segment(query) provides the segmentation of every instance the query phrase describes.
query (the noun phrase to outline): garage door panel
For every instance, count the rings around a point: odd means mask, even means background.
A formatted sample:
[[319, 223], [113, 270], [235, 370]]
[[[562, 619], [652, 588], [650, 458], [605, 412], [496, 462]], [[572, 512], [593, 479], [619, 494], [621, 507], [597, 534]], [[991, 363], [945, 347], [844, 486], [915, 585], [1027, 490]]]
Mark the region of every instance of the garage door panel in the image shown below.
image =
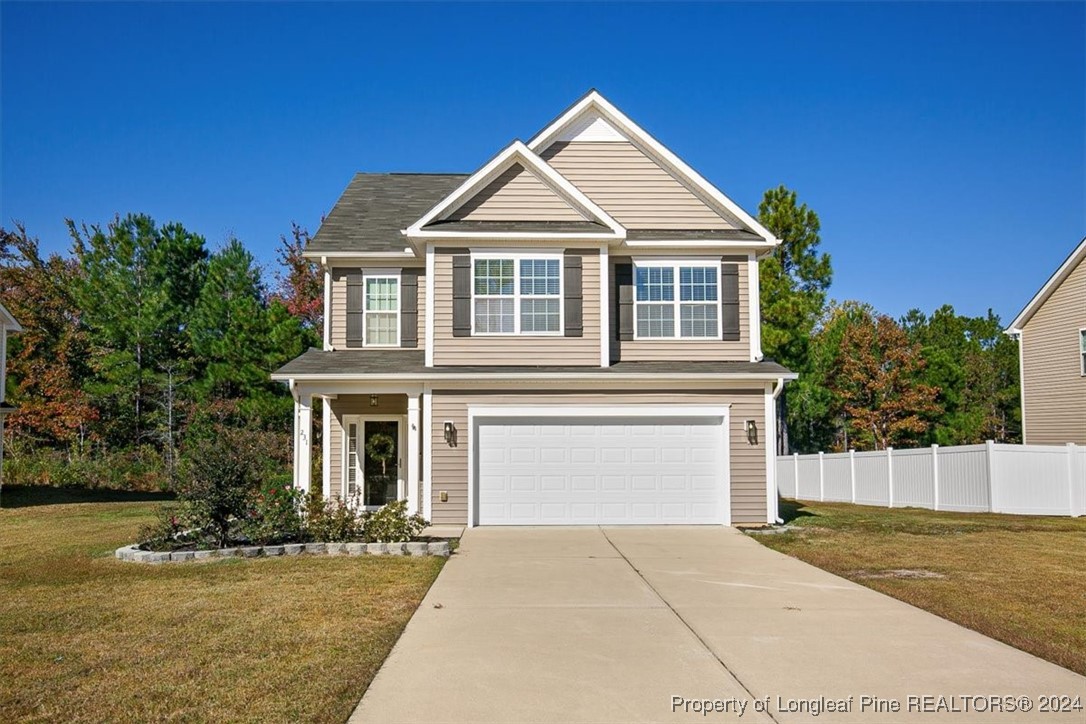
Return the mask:
[[480, 421], [476, 434], [477, 446], [479, 524], [584, 524], [721, 523], [727, 473], [724, 469], [724, 436], [719, 417], [675, 420], [664, 423], [639, 419], [583, 419], [544, 423], [513, 419]]

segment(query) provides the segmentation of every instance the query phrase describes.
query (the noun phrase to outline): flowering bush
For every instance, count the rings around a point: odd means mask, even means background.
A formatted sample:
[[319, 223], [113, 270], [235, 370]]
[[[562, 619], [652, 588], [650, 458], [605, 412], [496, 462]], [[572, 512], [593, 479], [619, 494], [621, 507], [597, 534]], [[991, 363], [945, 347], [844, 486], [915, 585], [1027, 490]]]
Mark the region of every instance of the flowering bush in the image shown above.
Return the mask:
[[325, 499], [319, 491], [313, 490], [305, 500], [305, 538], [310, 541], [329, 542], [348, 542], [361, 540], [363, 533], [363, 521], [359, 514], [361, 504], [356, 496], [346, 501], [338, 497]]
[[418, 536], [424, 528], [428, 526], [429, 522], [419, 514], [408, 516], [406, 510], [407, 501], [401, 500], [386, 504], [381, 508], [365, 516], [363, 524], [363, 535], [366, 542], [383, 542], [394, 543], [407, 542]]
[[253, 544], [266, 545], [297, 541], [302, 538], [304, 526], [301, 491], [291, 486], [290, 476], [278, 476], [265, 482], [259, 491], [252, 495], [249, 507], [239, 526], [239, 532]]

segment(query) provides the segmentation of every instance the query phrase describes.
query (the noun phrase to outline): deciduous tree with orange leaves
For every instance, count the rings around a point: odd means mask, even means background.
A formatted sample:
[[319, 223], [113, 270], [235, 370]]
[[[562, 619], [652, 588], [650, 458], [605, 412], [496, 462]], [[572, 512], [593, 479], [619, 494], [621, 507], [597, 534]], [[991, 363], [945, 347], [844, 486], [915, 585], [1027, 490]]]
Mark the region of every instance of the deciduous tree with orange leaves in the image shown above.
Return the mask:
[[941, 412], [937, 401], [938, 389], [922, 382], [919, 375], [925, 364], [919, 344], [911, 342], [905, 332], [891, 317], [882, 314], [874, 315], [864, 310], [851, 315], [841, 337], [834, 365], [828, 379], [829, 387], [841, 400], [849, 441], [845, 444], [859, 449], [876, 449], [913, 444], [925, 434], [932, 416]]

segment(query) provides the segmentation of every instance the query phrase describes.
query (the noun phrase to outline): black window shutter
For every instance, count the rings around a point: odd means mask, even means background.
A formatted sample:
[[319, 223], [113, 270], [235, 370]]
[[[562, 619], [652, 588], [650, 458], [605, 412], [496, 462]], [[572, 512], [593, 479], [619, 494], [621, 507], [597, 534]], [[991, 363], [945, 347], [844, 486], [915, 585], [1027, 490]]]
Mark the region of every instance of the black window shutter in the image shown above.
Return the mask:
[[579, 250], [566, 250], [564, 258], [563, 302], [564, 308], [564, 337], [583, 337], [583, 260]]
[[471, 336], [471, 301], [472, 279], [471, 259], [470, 254], [457, 254], [452, 257], [453, 269], [453, 328], [452, 332], [454, 337], [464, 337]]
[[617, 339], [621, 341], [634, 340], [634, 300], [633, 267], [632, 263], [615, 263], [615, 302], [618, 312], [618, 324], [616, 330]]
[[740, 341], [739, 288], [739, 264], [724, 262], [721, 267], [722, 332], [722, 339], [726, 341]]
[[362, 269], [346, 273], [346, 347], [362, 347], [364, 338], [363, 328], [364, 322], [364, 294]]
[[401, 330], [401, 347], [408, 348], [418, 348], [418, 269], [401, 269], [401, 318], [400, 322]]

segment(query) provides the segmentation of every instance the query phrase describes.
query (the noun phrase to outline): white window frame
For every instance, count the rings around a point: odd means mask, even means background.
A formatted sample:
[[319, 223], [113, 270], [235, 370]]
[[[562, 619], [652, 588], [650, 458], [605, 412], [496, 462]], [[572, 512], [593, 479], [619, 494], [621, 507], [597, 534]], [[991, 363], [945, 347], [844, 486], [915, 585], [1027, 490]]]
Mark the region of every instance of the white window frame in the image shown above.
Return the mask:
[[[384, 348], [397, 348], [401, 346], [402, 340], [402, 285], [401, 274], [399, 270], [391, 270], [387, 272], [375, 271], [363, 273], [362, 287], [363, 315], [362, 323], [363, 329], [363, 347]], [[386, 344], [377, 344], [369, 342], [367, 319], [369, 314], [389, 313], [389, 310], [368, 310], [368, 281], [373, 280], [386, 280], [393, 278], [396, 282], [396, 307], [394, 311], [396, 319], [396, 337], [394, 343]]]
[[1086, 376], [1086, 327], [1084, 327], [1079, 329], [1079, 335], [1078, 339], [1080, 368], [1080, 376]]
[[[634, 340], [643, 341], [673, 340], [694, 341], [719, 341], [723, 340], [722, 297], [722, 276], [720, 259], [708, 259], [702, 258], [682, 259], [633, 258], [634, 309]], [[681, 319], [680, 308], [682, 304], [697, 304], [706, 305], [711, 302], [680, 301], [680, 268], [715, 268], [717, 281], [717, 334], [713, 336], [681, 336]], [[672, 268], [674, 289], [673, 300], [650, 301], [637, 299], [637, 270], [639, 268], [655, 267]], [[638, 307], [642, 305], [663, 305], [672, 304], [674, 334], [670, 336], [642, 336], [637, 333]]]
[[[483, 337], [510, 337], [514, 336], [535, 337], [564, 337], [564, 254], [551, 251], [518, 251], [489, 250], [471, 252], [471, 335]], [[503, 295], [477, 295], [482, 298], [512, 298], [514, 303], [514, 332], [478, 332], [475, 325], [476, 294], [474, 273], [476, 260], [512, 260], [514, 271], [514, 294], [510, 297]], [[524, 260], [553, 260], [558, 262], [559, 280], [559, 291], [557, 297], [533, 295], [522, 295], [520, 289], [521, 276], [520, 263]], [[559, 329], [555, 331], [536, 331], [526, 332], [521, 330], [521, 298], [534, 299], [558, 299]]]

